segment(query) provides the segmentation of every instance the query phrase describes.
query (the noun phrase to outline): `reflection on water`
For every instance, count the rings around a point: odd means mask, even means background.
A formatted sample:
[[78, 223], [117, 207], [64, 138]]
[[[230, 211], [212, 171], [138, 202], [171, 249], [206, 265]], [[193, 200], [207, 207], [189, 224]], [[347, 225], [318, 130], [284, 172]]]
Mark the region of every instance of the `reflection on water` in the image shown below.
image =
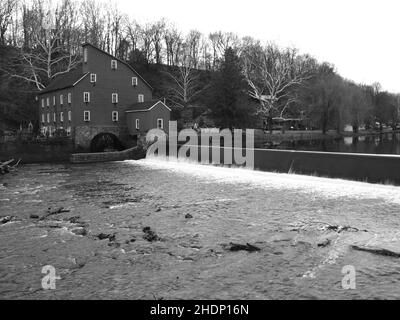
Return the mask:
[[362, 153], [381, 154], [400, 154], [400, 133], [384, 133], [386, 134], [355, 137], [345, 137], [341, 139], [324, 141], [326, 140], [315, 141], [304, 141], [284, 142], [279, 147], [280, 149], [303, 150], [317, 151], [334, 152]]
[[[22, 298], [33, 299], [48, 298], [217, 299], [360, 298], [400, 298], [400, 270], [398, 259], [352, 250], [351, 245], [371, 245], [399, 250], [399, 229], [400, 193], [397, 187], [321, 178], [213, 167], [183, 163], [143, 160], [87, 165], [38, 165], [22, 166], [16, 175], [7, 175], [0, 185], [0, 200], [1, 216], [13, 215], [12, 222], [0, 225], [0, 298]], [[41, 267], [53, 264], [61, 278], [55, 291], [42, 291], [41, 286]], [[357, 269], [356, 290], [344, 290], [341, 286], [344, 265], [353, 265]], [[225, 246], [231, 242], [256, 245], [260, 252], [228, 252]], [[32, 218], [33, 214], [43, 215], [47, 208], [66, 207], [70, 212], [51, 216], [42, 220]], [[352, 226], [360, 232], [338, 232], [326, 229], [330, 225]], [[150, 242], [143, 229], [148, 226], [157, 236], [156, 241]], [[87, 234], [77, 234], [76, 229], [86, 229]]]

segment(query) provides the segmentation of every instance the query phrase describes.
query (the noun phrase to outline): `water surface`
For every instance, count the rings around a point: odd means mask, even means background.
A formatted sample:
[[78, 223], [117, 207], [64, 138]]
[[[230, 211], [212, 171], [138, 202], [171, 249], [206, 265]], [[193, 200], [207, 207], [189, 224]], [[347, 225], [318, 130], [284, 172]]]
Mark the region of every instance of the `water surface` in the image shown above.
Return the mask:
[[353, 153], [387, 154], [400, 154], [400, 133], [385, 133], [383, 134], [379, 134], [366, 136], [352, 137], [346, 137], [334, 140], [319, 140], [303, 141], [283, 142], [278, 149], [306, 150], [311, 151], [338, 152]]

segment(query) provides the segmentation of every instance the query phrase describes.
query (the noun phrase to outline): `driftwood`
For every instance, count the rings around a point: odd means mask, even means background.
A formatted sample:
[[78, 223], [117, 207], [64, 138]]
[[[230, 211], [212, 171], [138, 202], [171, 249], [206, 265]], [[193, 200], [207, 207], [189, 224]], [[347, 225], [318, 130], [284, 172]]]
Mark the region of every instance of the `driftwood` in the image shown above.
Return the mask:
[[352, 245], [351, 248], [358, 251], [368, 252], [374, 254], [378, 255], [387, 256], [391, 257], [400, 258], [400, 254], [399, 252], [395, 252], [384, 248], [374, 247], [362, 246]]
[[16, 170], [16, 169], [19, 164], [21, 160], [21, 159], [18, 160], [16, 164], [12, 165], [10, 164], [15, 161], [13, 160], [15, 159], [11, 159], [11, 160], [6, 161], [2, 163], [0, 161], [0, 174], [5, 174], [10, 172]]
[[229, 246], [225, 246], [225, 250], [226, 249], [230, 251], [241, 251], [256, 252], [261, 250], [261, 249], [255, 246], [248, 243], [244, 244], [246, 245], [234, 243], [230, 242]]
[[48, 208], [48, 209], [47, 213], [40, 218], [40, 220], [43, 220], [52, 215], [54, 215], [62, 213], [70, 212], [70, 210], [63, 208], [65, 207], [60, 207], [56, 209], [54, 209]]

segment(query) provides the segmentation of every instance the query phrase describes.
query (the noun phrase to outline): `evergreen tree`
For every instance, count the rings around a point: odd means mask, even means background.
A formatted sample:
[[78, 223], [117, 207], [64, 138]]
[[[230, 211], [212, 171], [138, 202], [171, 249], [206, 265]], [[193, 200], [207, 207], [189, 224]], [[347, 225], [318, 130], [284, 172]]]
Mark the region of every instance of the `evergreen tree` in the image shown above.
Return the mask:
[[232, 48], [228, 48], [225, 52], [223, 61], [219, 69], [214, 75], [209, 94], [209, 102], [208, 104], [212, 112], [211, 114], [217, 126], [221, 128], [243, 128], [247, 125], [250, 112], [245, 110], [248, 98], [245, 92], [245, 82], [241, 70], [239, 58], [236, 53]]

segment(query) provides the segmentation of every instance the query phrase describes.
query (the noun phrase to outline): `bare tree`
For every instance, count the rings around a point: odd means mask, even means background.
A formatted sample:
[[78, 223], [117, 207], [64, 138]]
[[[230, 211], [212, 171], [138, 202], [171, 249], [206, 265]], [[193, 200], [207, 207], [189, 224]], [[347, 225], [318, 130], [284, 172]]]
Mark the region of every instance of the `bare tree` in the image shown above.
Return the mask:
[[186, 39], [186, 46], [191, 59], [190, 59], [192, 67], [196, 69], [198, 68], [200, 52], [201, 46], [200, 48], [200, 43], [202, 36], [200, 32], [196, 30], [191, 30], [188, 35]]
[[6, 45], [6, 40], [5, 36], [8, 28], [12, 21], [12, 17], [13, 13], [16, 9], [17, 5], [17, 0], [1, 0], [0, 3], [0, 44]]
[[141, 43], [142, 51], [146, 61], [149, 63], [153, 60], [154, 54], [154, 39], [153, 35], [154, 29], [152, 24], [145, 24], [141, 29]]
[[166, 54], [167, 62], [166, 60], [167, 65], [175, 65], [177, 61], [177, 57], [179, 52], [182, 45], [183, 40], [180, 32], [173, 26], [167, 26], [165, 30], [164, 37], [164, 39], [166, 47]]
[[281, 51], [275, 44], [269, 44], [264, 47], [257, 45], [253, 45], [243, 49], [242, 56], [244, 76], [249, 86], [248, 94], [259, 102], [258, 113], [269, 118], [273, 110], [280, 111], [281, 118], [286, 110], [296, 99], [295, 93], [292, 89], [301, 84], [310, 76], [309, 72], [312, 64], [308, 59], [297, 55], [296, 49], [289, 48]]
[[174, 85], [170, 89], [169, 96], [172, 102], [183, 109], [187, 108], [196, 96], [202, 92], [206, 88], [201, 88], [199, 85], [199, 74], [197, 70], [191, 68], [191, 57], [187, 54], [182, 60], [180, 66], [176, 67], [175, 72], [166, 71], [166, 73], [172, 80]]
[[131, 49], [132, 51], [136, 51], [137, 47], [138, 49], [138, 44], [140, 40], [141, 34], [141, 28], [139, 24], [134, 19], [130, 20], [126, 15], [125, 18], [125, 30], [128, 37], [130, 41]]
[[46, 11], [42, 2], [37, 0], [34, 7], [31, 11], [30, 28], [32, 41], [34, 45], [29, 48], [23, 47], [20, 51], [20, 56], [16, 58], [14, 64], [3, 70], [8, 74], [13, 77], [19, 78], [34, 84], [38, 90], [44, 89], [48, 82], [56, 77], [72, 70], [79, 63], [78, 47], [79, 43], [70, 43], [66, 39], [65, 26], [73, 14], [71, 11], [72, 7], [64, 4], [70, 1], [64, 0], [65, 3], [53, 10], [50, 9]]
[[161, 19], [153, 24], [152, 29], [153, 29], [152, 34], [152, 39], [154, 46], [155, 57], [155, 61], [158, 65], [162, 63], [162, 48], [163, 50], [162, 41], [164, 36], [165, 28], [166, 23], [164, 19]]
[[95, 46], [105, 49], [104, 32], [106, 25], [105, 26], [104, 8], [103, 4], [95, 1], [96, 0], [86, 0], [82, 2], [81, 9], [82, 22], [83, 24], [84, 41], [90, 43]]

